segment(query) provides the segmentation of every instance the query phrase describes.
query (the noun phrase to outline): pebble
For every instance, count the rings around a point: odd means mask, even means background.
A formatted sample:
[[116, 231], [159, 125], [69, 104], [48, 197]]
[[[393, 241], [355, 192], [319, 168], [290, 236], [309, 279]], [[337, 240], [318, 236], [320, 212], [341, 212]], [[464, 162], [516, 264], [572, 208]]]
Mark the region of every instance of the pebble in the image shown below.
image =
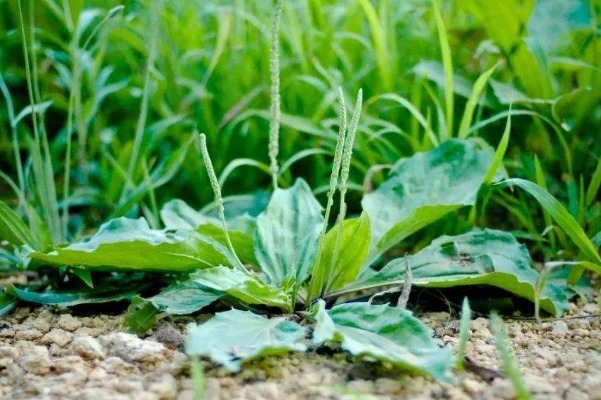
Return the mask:
[[58, 323], [59, 327], [65, 330], [66, 331], [73, 332], [80, 328], [82, 325], [80, 321], [69, 314], [62, 314], [59, 318]]
[[51, 331], [44, 335], [41, 340], [41, 343], [48, 345], [54, 343], [60, 347], [65, 347], [71, 342], [73, 338], [73, 334], [62, 329], [58, 328]]
[[164, 354], [166, 350], [164, 345], [160, 343], [148, 340], [143, 340], [134, 335], [122, 332], [105, 335], [100, 337], [101, 342], [110, 350], [110, 354], [121, 358], [128, 361], [147, 363], [154, 363], [165, 359]]
[[102, 359], [106, 357], [106, 352], [101, 343], [96, 339], [89, 336], [79, 336], [74, 338], [71, 344], [70, 349], [72, 354], [76, 354], [88, 359]]
[[22, 355], [18, 360], [18, 364], [25, 372], [37, 375], [44, 375], [49, 372], [52, 365], [48, 351], [47, 347], [41, 346], [33, 346], [27, 353]]
[[567, 333], [569, 329], [568, 330], [568, 326], [565, 321], [561, 320], [558, 320], [553, 322], [552, 327], [552, 333], [556, 335], [563, 335]]

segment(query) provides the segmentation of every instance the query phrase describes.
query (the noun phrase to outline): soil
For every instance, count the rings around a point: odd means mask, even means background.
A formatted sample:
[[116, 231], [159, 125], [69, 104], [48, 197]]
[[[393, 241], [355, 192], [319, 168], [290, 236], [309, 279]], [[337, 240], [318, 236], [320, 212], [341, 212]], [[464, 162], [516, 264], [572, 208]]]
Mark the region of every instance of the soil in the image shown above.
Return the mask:
[[[37, 307], [22, 307], [0, 320], [0, 399], [68, 399], [87, 400], [164, 399], [193, 400], [194, 393], [189, 375], [189, 361], [182, 348], [186, 324], [193, 318], [164, 318], [150, 336], [143, 339], [122, 331], [123, 315], [76, 315], [72, 310]], [[411, 375], [387, 365], [367, 361], [359, 362], [342, 353], [328, 352], [289, 355], [269, 358], [248, 364], [239, 374], [232, 374], [205, 360], [206, 399], [469, 399], [512, 399], [515, 395], [513, 388], [501, 371], [488, 319], [480, 317], [471, 322], [472, 335], [468, 348], [468, 371], [456, 375], [451, 383], [439, 383], [425, 377]], [[563, 319], [546, 320], [540, 324], [532, 320], [505, 319], [506, 332], [525, 382], [535, 398], [576, 400], [601, 399], [601, 296], [584, 305], [575, 305]], [[454, 347], [457, 343], [459, 320], [445, 312], [421, 314], [421, 319], [433, 328], [433, 333], [441, 345]]]

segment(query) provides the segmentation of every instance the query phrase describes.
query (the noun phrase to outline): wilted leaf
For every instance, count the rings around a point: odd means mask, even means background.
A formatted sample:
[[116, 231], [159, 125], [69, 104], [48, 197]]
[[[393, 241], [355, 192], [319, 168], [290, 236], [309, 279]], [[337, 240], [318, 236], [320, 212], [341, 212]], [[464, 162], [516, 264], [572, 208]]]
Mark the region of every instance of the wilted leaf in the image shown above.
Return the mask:
[[[392, 284], [401, 284], [404, 280], [406, 262], [410, 265], [412, 273], [412, 285], [426, 287], [449, 287], [467, 285], [489, 285], [498, 287], [516, 295], [533, 301], [538, 273], [531, 265], [531, 260], [527, 249], [516, 241], [510, 233], [488, 229], [481, 231], [475, 231], [456, 236], [443, 236], [435, 240], [427, 247], [416, 254], [393, 260], [380, 270], [358, 282], [351, 287], [364, 288]], [[565, 289], [548, 283], [541, 294], [541, 307], [554, 314], [562, 314], [569, 306]]]
[[268, 283], [276, 285], [282, 285], [286, 288], [301, 284], [306, 278], [314, 261], [323, 220], [320, 204], [315, 198], [307, 184], [300, 178], [290, 189], [276, 189], [266, 210], [257, 217], [257, 236], [255, 240], [255, 253], [260, 265]]
[[367, 357], [389, 362], [410, 371], [426, 374], [438, 379], [446, 380], [452, 361], [450, 348], [440, 348], [431, 336], [431, 330], [405, 309], [383, 305], [372, 305], [365, 303], [349, 303], [336, 306], [327, 312], [329, 321], [324, 311], [317, 311], [317, 325], [315, 329], [319, 337], [319, 341], [328, 340], [334, 340], [340, 343], [343, 349], [356, 356]]
[[239, 371], [243, 362], [261, 357], [293, 351], [305, 351], [306, 347], [303, 342], [306, 335], [306, 328], [294, 322], [288, 321], [284, 318], [273, 318], [269, 319], [252, 313], [236, 310], [218, 313], [210, 320], [201, 325], [189, 324], [188, 329], [188, 335], [185, 346], [187, 354], [191, 356], [203, 356], [208, 357], [213, 361], [222, 365], [230, 371], [234, 372]]
[[363, 208], [369, 215], [372, 233], [372, 248], [370, 260], [375, 259], [380, 254], [411, 234], [447, 214], [464, 206], [469, 206], [475, 203], [478, 191], [485, 178], [488, 169], [493, 159], [493, 150], [482, 141], [472, 139], [463, 141], [451, 139], [432, 151], [417, 154], [409, 158], [400, 160], [393, 168], [388, 179], [375, 191], [366, 195], [362, 202]]
[[58, 265], [66, 265], [81, 266], [88, 268], [103, 269], [141, 270], [148, 271], [152, 270], [168, 272], [186, 271], [220, 265], [234, 265], [235, 262], [226, 248], [214, 239], [208, 238], [194, 231], [181, 231], [153, 230], [143, 218], [136, 220], [124, 218], [117, 218], [102, 225], [97, 233], [86, 241], [71, 244], [65, 247], [58, 247], [48, 253], [32, 252], [27, 255], [32, 259]]

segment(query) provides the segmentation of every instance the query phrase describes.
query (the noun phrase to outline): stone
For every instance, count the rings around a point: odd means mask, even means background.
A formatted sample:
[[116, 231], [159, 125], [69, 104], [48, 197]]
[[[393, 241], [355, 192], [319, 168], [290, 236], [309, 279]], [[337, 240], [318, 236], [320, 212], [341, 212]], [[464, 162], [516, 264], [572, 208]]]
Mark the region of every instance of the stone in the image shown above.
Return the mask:
[[75, 331], [81, 327], [82, 325], [80, 321], [69, 314], [62, 314], [59, 318], [58, 322], [58, 326], [66, 331], [72, 332]]
[[58, 328], [45, 334], [41, 339], [41, 343], [48, 345], [54, 343], [60, 347], [65, 347], [71, 342], [73, 338], [73, 334], [62, 329]]
[[28, 352], [23, 354], [18, 360], [18, 364], [23, 371], [36, 375], [44, 375], [49, 372], [52, 365], [48, 351], [46, 347], [42, 346], [33, 346]]
[[84, 358], [89, 359], [104, 359], [106, 355], [106, 352], [101, 343], [96, 339], [89, 336], [78, 336], [73, 339], [70, 348], [71, 354], [75, 354], [79, 355]]

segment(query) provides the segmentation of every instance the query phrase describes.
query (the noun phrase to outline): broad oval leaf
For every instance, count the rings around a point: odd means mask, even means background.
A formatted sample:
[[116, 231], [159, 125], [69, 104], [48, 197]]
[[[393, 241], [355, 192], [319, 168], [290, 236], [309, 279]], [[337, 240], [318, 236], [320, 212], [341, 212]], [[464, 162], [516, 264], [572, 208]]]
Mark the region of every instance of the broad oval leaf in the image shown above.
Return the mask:
[[274, 285], [282, 285], [287, 288], [300, 285], [308, 276], [316, 254], [321, 227], [323, 222], [322, 209], [309, 187], [302, 179], [298, 179], [290, 189], [276, 189], [273, 194], [266, 210], [257, 217], [257, 230], [255, 242], [255, 253], [267, 282]]
[[[335, 290], [353, 282], [359, 274], [370, 249], [371, 237], [370, 223], [367, 213], [362, 213], [359, 218], [349, 219], [345, 220], [331, 229], [325, 236], [323, 240], [321, 256], [319, 258], [320, 265], [313, 267], [312, 271], [323, 271], [327, 274], [323, 281], [329, 279], [327, 290]], [[312, 293], [311, 298], [318, 297], [319, 293]]]
[[293, 308], [290, 294], [279, 287], [271, 286], [262, 282], [257, 278], [239, 270], [220, 266], [220, 267], [211, 268], [197, 271], [190, 275], [190, 279], [194, 282], [208, 289], [227, 294], [242, 301], [244, 304], [256, 304], [270, 306], [279, 308], [285, 312], [291, 312]]
[[449, 140], [431, 151], [417, 154], [409, 158], [400, 160], [393, 168], [388, 179], [375, 191], [366, 195], [362, 201], [363, 209], [369, 214], [372, 230], [372, 248], [370, 260], [375, 259], [380, 254], [411, 234], [447, 214], [464, 206], [470, 206], [475, 203], [478, 191], [485, 178], [494, 153], [491, 147], [480, 140], [471, 139], [467, 140]]
[[56, 247], [53, 251], [46, 253], [36, 251], [28, 254], [31, 259], [57, 265], [70, 265], [96, 269], [104, 269], [108, 266], [112, 269], [175, 272], [180, 272], [220, 265], [236, 265], [227, 249], [217, 241], [193, 231], [179, 231], [157, 230], [151, 229], [146, 221], [142, 218], [135, 220], [121, 217], [110, 221], [102, 225], [97, 233], [86, 241], [71, 244], [65, 247]]
[[[416, 254], [393, 260], [377, 272], [368, 277], [366, 273], [363, 280], [351, 286], [358, 289], [372, 287], [398, 285], [404, 283], [406, 263], [409, 263], [412, 273], [412, 285], [426, 287], [449, 287], [467, 285], [489, 285], [501, 288], [515, 295], [534, 301], [536, 284], [539, 274], [532, 266], [529, 254], [525, 246], [519, 244], [513, 235], [502, 231], [485, 229], [456, 236], [443, 236], [435, 240], [428, 246]], [[562, 314], [569, 306], [566, 289], [553, 284], [547, 284], [541, 294], [541, 307], [554, 314]]]
[[262, 357], [294, 351], [306, 351], [306, 346], [303, 342], [306, 335], [306, 328], [294, 322], [281, 318], [266, 318], [247, 311], [232, 310], [226, 312], [218, 313], [210, 320], [201, 325], [192, 324], [188, 325], [188, 335], [185, 345], [186, 352], [190, 356], [204, 356], [222, 365], [230, 371], [235, 372], [239, 371], [243, 362]]
[[[432, 337], [431, 329], [405, 309], [383, 305], [372, 305], [365, 303], [349, 303], [336, 306], [326, 313], [322, 310], [314, 313], [318, 317], [314, 335], [318, 335], [318, 341], [329, 341], [333, 340], [340, 343], [343, 349], [356, 356], [372, 357], [382, 361], [387, 361], [413, 372], [429, 375], [437, 379], [447, 380], [449, 369], [452, 364], [451, 350], [447, 348], [440, 348]], [[323, 309], [324, 304], [321, 300], [319, 306]]]
[[202, 224], [213, 223], [211, 224], [219, 225], [220, 223], [218, 218], [210, 217], [194, 209], [181, 199], [174, 199], [164, 204], [160, 211], [161, 220], [167, 229], [188, 229], [193, 230]]

